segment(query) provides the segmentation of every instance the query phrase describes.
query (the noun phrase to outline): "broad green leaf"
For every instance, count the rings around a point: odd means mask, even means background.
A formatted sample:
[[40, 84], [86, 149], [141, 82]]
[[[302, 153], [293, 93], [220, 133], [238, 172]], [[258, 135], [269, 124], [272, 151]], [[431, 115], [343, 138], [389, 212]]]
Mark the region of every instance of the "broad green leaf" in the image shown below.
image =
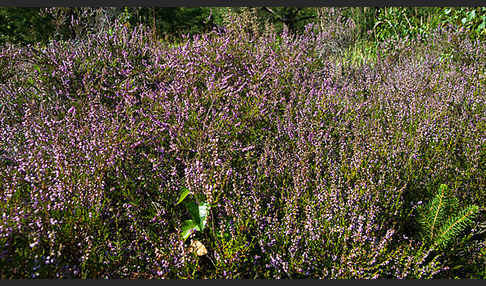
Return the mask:
[[193, 201], [189, 201], [184, 203], [191, 216], [191, 217], [195, 222], [199, 224], [200, 220], [199, 213], [198, 205]]
[[183, 201], [190, 193], [190, 190], [186, 188], [183, 188], [179, 196], [179, 198], [176, 204], [174, 205], [177, 205]]
[[207, 223], [207, 218], [209, 210], [209, 204], [205, 202], [198, 206], [199, 214], [199, 226], [201, 230], [205, 230], [204, 229]]
[[197, 223], [192, 220], [185, 220], [183, 223], [182, 229], [182, 233], [181, 235], [184, 241], [194, 232], [199, 231], [200, 229]]

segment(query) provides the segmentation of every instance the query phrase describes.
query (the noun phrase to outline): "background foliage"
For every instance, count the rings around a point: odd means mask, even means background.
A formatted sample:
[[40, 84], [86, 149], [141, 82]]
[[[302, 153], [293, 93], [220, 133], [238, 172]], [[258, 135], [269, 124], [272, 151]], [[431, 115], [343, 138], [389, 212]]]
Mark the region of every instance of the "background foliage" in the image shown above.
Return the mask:
[[[155, 29], [159, 38], [167, 40], [176, 38], [183, 34], [195, 34], [209, 31], [214, 27], [221, 27], [223, 23], [223, 14], [229, 10], [239, 13], [241, 8], [182, 8], [61, 8], [47, 9], [25, 8], [0, 8], [0, 43], [10, 42], [23, 43], [45, 42], [54, 37], [61, 35], [65, 38], [75, 35], [75, 23], [71, 23], [71, 16], [78, 19], [77, 24], [86, 21], [90, 22], [88, 18], [97, 14], [99, 18], [106, 18], [110, 21], [117, 18], [132, 25], [143, 24]], [[284, 18], [291, 25], [290, 29], [294, 31], [302, 31], [305, 25], [310, 22], [315, 22], [329, 15], [329, 13], [319, 13], [319, 10], [339, 10], [343, 17], [351, 20], [355, 26], [355, 38], [373, 41], [383, 41], [389, 38], [427, 36], [435, 27], [453, 24], [468, 30], [471, 37], [484, 39], [486, 35], [486, 7], [436, 7], [432, 8], [428, 7], [403, 8], [399, 7], [381, 8], [364, 7], [356, 8], [305, 8], [273, 7], [273, 14], [262, 8], [257, 8], [258, 21], [262, 23], [266, 21], [273, 23], [278, 31], [282, 30]]]

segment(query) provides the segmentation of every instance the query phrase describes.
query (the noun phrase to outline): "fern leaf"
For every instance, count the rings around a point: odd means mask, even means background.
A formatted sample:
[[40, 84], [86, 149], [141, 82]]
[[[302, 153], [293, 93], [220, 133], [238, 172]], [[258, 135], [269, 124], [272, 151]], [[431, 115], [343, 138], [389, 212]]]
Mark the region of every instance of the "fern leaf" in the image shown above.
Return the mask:
[[430, 237], [430, 233], [429, 232], [431, 227], [430, 210], [430, 203], [428, 204], [419, 206], [418, 210], [417, 208], [418, 215], [417, 219], [421, 227], [421, 238], [425, 241], [429, 241]]
[[460, 207], [459, 201], [457, 197], [453, 197], [451, 193], [449, 192], [448, 192], [445, 198], [445, 210], [444, 217], [449, 217], [452, 215], [456, 213], [456, 212]]
[[429, 239], [432, 240], [435, 238], [434, 233], [438, 225], [444, 216], [444, 206], [446, 203], [447, 189], [447, 185], [441, 184], [437, 193], [430, 204], [429, 209], [430, 212], [428, 217], [431, 219], [429, 229]]
[[473, 205], [466, 208], [460, 212], [455, 216], [451, 217], [441, 228], [439, 232], [435, 241], [435, 245], [442, 249], [446, 247], [449, 243], [449, 242], [455, 238], [463, 231], [472, 224], [479, 211], [479, 206]]

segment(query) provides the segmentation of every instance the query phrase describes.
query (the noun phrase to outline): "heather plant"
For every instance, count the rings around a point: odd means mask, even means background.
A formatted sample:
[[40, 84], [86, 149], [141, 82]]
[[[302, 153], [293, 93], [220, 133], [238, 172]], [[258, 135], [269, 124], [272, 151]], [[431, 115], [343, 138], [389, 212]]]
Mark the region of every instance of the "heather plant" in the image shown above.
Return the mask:
[[[433, 201], [439, 183], [451, 185], [450, 195], [458, 199], [458, 209], [473, 205], [484, 208], [486, 137], [485, 113], [484, 42], [468, 40], [461, 31], [438, 30], [430, 42], [399, 39], [384, 43], [374, 62], [356, 65], [338, 65], [333, 42], [344, 38], [311, 25], [300, 35], [258, 27], [251, 12], [241, 16], [227, 15], [225, 28], [185, 38], [176, 46], [154, 41], [150, 30], [115, 23], [110, 33], [100, 32], [85, 38], [21, 47], [6, 45], [0, 49], [0, 156], [9, 160], [0, 166], [0, 276], [4, 278], [405, 278], [468, 277], [480, 275], [485, 237], [474, 224], [470, 233], [466, 233], [453, 250], [431, 249], [429, 242], [421, 240], [416, 209], [421, 201]], [[207, 251], [198, 255], [183, 234], [189, 214], [200, 230], [194, 234]], [[203, 215], [173, 204], [180, 200], [190, 206], [209, 204]], [[482, 223], [485, 214], [478, 210], [477, 221]]]

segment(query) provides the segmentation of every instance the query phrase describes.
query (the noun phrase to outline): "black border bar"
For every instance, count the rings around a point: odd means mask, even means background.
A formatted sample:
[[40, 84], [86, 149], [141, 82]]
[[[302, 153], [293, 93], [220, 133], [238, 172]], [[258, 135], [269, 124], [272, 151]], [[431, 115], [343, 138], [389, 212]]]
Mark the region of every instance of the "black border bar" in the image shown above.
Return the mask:
[[353, 0], [238, 0], [140, 0], [96, 0], [98, 1], [90, 0], [0, 0], [0, 7], [97, 7], [107, 7], [118, 6], [139, 7], [143, 6], [148, 7], [231, 7], [252, 7], [271, 6], [276, 7], [281, 6], [304, 7], [350, 7], [354, 6], [369, 7], [384, 7], [393, 6], [424, 7], [453, 6], [457, 7], [466, 6], [486, 6], [486, 0], [411, 0], [407, 1], [401, 0], [379, 1], [361, 0], [363, 1]]

